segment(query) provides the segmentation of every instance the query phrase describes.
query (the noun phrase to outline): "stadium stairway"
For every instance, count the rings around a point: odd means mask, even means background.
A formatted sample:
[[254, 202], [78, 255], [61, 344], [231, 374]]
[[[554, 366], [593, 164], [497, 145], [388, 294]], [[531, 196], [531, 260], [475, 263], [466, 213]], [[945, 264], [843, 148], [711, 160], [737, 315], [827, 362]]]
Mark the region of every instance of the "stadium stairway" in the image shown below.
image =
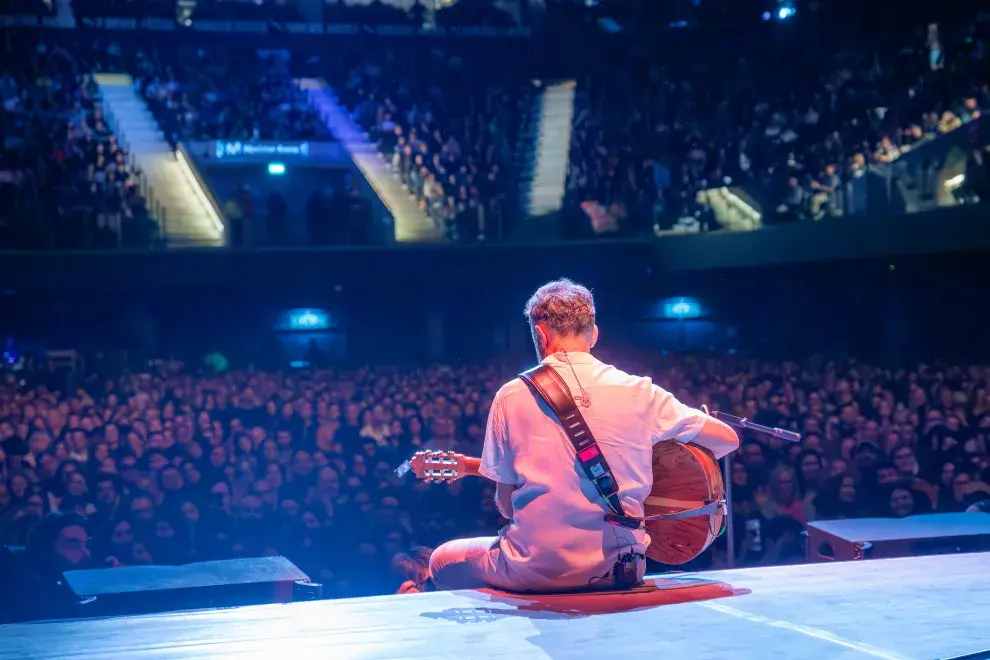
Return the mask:
[[[153, 214], [160, 225], [167, 245], [171, 247], [216, 247], [225, 245], [224, 226], [219, 216], [210, 203], [190, 167], [181, 156], [177, 156], [163, 134], [146, 103], [135, 88], [131, 76], [118, 74], [96, 74], [95, 79], [99, 87], [105, 114], [111, 129], [133, 158], [133, 164], [146, 175], [154, 197]], [[155, 211], [159, 203], [164, 212]]]
[[405, 187], [368, 135], [339, 102], [335, 93], [323, 80], [314, 78], [297, 80], [297, 85], [306, 92], [310, 103], [335, 139], [344, 146], [355, 165], [371, 186], [392, 217], [396, 242], [426, 243], [444, 241], [443, 231], [429, 216]]
[[73, 8], [70, 0], [55, 0], [54, 4], [55, 10], [54, 23], [56, 27], [66, 29], [72, 29], [76, 27], [76, 23]]
[[526, 153], [520, 154], [522, 161], [529, 161], [524, 170], [530, 174], [528, 183], [523, 181], [523, 208], [528, 216], [542, 216], [557, 212], [562, 208], [565, 190], [574, 112], [575, 84], [572, 80], [544, 85], [532, 102], [536, 104], [534, 134], [525, 144]]

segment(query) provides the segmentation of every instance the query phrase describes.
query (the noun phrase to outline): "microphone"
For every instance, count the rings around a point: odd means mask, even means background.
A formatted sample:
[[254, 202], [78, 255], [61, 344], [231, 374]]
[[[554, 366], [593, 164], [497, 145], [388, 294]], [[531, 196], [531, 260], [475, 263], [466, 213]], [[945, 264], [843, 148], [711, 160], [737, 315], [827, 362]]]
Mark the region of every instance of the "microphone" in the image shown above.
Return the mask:
[[739, 417], [718, 411], [709, 411], [707, 407], [703, 405], [701, 408], [702, 412], [716, 418], [720, 419], [729, 425], [740, 428], [747, 429], [770, 435], [776, 438], [796, 443], [802, 440], [801, 435], [793, 431], [788, 430], [775, 427], [770, 427], [752, 422], [746, 418]]
[[801, 442], [802, 438], [800, 434], [789, 430], [777, 428], [776, 427], [772, 429], [772, 434], [774, 437], [796, 443]]

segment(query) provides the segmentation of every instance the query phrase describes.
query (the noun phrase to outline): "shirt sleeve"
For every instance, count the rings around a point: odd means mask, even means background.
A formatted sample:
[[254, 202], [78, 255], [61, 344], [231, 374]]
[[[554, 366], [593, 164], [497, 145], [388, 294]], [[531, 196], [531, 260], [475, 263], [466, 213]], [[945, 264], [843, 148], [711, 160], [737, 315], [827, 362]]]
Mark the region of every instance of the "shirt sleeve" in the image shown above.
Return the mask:
[[494, 399], [489, 413], [479, 473], [495, 482], [513, 485], [517, 484], [518, 478], [514, 464], [514, 456], [509, 439], [502, 396], [498, 393]]
[[653, 423], [652, 444], [669, 440], [675, 440], [683, 443], [687, 443], [694, 439], [700, 432], [705, 423], [707, 416], [699, 410], [688, 406], [679, 401], [670, 393], [656, 385], [652, 385]]

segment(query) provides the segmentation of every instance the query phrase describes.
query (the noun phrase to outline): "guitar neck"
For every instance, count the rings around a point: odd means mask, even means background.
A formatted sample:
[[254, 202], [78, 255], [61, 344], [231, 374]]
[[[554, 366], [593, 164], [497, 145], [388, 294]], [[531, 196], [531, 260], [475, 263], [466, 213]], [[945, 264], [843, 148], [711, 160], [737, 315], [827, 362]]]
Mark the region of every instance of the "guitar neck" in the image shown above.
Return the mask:
[[469, 457], [464, 457], [464, 476], [482, 476], [479, 471], [481, 462], [481, 458]]
[[429, 450], [418, 451], [411, 459], [406, 461], [396, 469], [395, 474], [400, 478], [412, 469], [417, 477], [433, 482], [450, 482], [468, 476], [480, 476], [481, 459], [447, 451]]

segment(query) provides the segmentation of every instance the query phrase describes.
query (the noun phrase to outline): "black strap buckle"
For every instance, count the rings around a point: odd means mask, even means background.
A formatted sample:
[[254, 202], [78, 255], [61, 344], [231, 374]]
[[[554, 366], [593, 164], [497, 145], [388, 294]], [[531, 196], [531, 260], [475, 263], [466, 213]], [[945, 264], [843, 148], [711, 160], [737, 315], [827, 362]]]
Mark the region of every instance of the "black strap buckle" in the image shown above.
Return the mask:
[[605, 514], [605, 521], [612, 525], [626, 528], [632, 530], [637, 530], [641, 528], [643, 524], [642, 522], [633, 518], [612, 512]]

